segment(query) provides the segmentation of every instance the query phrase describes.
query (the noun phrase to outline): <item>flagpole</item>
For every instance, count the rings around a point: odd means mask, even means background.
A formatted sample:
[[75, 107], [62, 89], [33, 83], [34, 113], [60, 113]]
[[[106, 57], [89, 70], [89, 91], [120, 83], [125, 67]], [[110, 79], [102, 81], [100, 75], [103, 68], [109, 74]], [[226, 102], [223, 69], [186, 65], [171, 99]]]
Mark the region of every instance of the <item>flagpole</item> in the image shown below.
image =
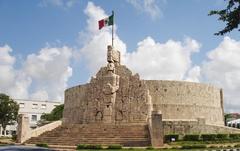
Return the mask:
[[114, 11], [112, 11], [113, 19], [112, 32], [112, 47], [114, 47]]

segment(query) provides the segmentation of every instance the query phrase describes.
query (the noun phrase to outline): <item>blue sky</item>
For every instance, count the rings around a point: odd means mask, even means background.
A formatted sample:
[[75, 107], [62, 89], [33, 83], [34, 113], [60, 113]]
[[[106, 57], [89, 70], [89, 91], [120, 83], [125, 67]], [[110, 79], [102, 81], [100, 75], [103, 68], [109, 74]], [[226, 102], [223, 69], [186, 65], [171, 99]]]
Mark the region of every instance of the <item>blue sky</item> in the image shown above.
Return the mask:
[[[35, 99], [62, 99], [64, 89], [78, 84], [87, 82], [90, 77], [104, 64], [104, 57], [105, 53], [104, 49], [109, 42], [108, 40], [111, 29], [107, 28], [101, 31], [97, 29], [92, 29], [91, 24], [97, 25], [97, 20], [110, 15], [112, 10], [115, 10], [116, 35], [118, 40], [114, 41], [120, 45], [116, 48], [120, 48], [125, 57], [124, 62], [134, 71], [139, 72], [142, 77], [148, 79], [185, 80], [199, 82], [210, 83], [226, 89], [227, 96], [226, 97], [228, 110], [237, 110], [232, 107], [238, 105], [237, 100], [231, 99], [237, 96], [237, 91], [240, 90], [239, 86], [230, 82], [237, 80], [240, 84], [240, 79], [234, 79], [239, 73], [240, 68], [237, 62], [229, 62], [223, 61], [219, 55], [228, 56], [230, 54], [222, 54], [222, 52], [230, 53], [234, 56], [238, 56], [240, 49], [240, 39], [239, 32], [236, 30], [224, 36], [215, 36], [213, 34], [223, 28], [224, 24], [218, 21], [216, 16], [207, 16], [209, 10], [225, 8], [226, 2], [219, 0], [190, 0], [186, 1], [172, 0], [127, 0], [117, 1], [95, 0], [90, 1], [76, 0], [38, 0], [26, 1], [0, 0], [0, 16], [1, 20], [0, 29], [0, 51], [2, 47], [2, 61], [0, 67], [9, 72], [9, 76], [3, 77], [0, 76], [0, 80], [5, 81], [4, 86], [0, 87], [0, 91], [11, 94], [15, 90], [21, 89], [22, 94], [13, 97], [25, 97]], [[163, 56], [165, 52], [171, 58], [177, 58], [171, 62], [167, 62], [140, 57], [146, 55], [158, 55]], [[155, 66], [149, 67], [154, 64], [169, 65], [169, 71], [153, 70]], [[103, 35], [103, 42], [98, 44], [101, 49], [92, 45], [95, 38]], [[152, 62], [145, 65], [149, 72], [145, 73], [142, 69], [141, 61]], [[229, 73], [226, 78], [217, 78], [213, 76]], [[219, 70], [223, 65], [230, 66], [225, 70]], [[56, 92], [46, 91], [50, 89], [59, 88]], [[59, 80], [52, 80], [54, 76], [58, 76]], [[175, 72], [173, 70], [177, 69], [179, 64], [181, 65], [180, 69]], [[142, 51], [143, 48], [151, 54]], [[45, 63], [50, 60], [54, 60], [54, 62]], [[182, 53], [178, 51], [185, 51], [185, 48], [187, 52]], [[50, 68], [51, 64], [57, 67]], [[152, 48], [155, 51], [148, 51]], [[52, 82], [42, 82], [43, 80]], [[15, 82], [20, 80], [20, 84]], [[60, 55], [67, 53], [65, 56]], [[172, 51], [176, 47], [176, 51]], [[55, 68], [58, 72], [55, 73]]]

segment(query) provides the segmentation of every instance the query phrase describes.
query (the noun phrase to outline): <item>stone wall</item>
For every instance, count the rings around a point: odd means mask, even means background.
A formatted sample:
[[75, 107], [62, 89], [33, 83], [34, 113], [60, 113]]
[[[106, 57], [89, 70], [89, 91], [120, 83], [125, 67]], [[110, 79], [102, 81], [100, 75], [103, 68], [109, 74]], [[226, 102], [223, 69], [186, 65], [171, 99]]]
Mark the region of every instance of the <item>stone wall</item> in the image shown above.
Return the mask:
[[151, 114], [152, 107], [151, 100], [147, 86], [144, 81], [140, 79], [138, 74], [132, 76], [132, 72], [125, 66], [121, 65], [117, 65], [114, 70], [114, 73], [109, 72], [109, 63], [107, 67], [102, 67], [96, 75], [96, 77], [92, 77], [90, 83], [70, 88], [65, 91], [65, 103], [63, 117], [63, 124], [78, 124], [101, 123], [110, 123], [114, 124], [119, 123], [147, 123], [147, 120]]
[[206, 124], [204, 119], [199, 118], [201, 119], [193, 120], [165, 120], [163, 121], [164, 133], [167, 134], [180, 134], [180, 136], [183, 136], [185, 134], [209, 134], [216, 133], [214, 134], [225, 133], [240, 133], [240, 130], [236, 128], [232, 128], [224, 126], [214, 125], [210, 124]]
[[160, 110], [162, 113], [164, 119], [171, 120], [180, 119], [195, 120], [201, 117], [205, 118], [207, 124], [224, 125], [223, 106], [222, 93], [221, 89], [216, 88], [212, 86], [205, 84], [196, 83], [188, 82], [173, 81], [155, 80], [145, 80], [149, 90], [152, 100], [154, 110]]
[[72, 124], [83, 123], [83, 119], [84, 113], [86, 109], [87, 103], [86, 97], [86, 93], [88, 86], [88, 84], [84, 85], [81, 85], [67, 89], [66, 91], [65, 89], [65, 99], [63, 117], [63, 123], [70, 124]]

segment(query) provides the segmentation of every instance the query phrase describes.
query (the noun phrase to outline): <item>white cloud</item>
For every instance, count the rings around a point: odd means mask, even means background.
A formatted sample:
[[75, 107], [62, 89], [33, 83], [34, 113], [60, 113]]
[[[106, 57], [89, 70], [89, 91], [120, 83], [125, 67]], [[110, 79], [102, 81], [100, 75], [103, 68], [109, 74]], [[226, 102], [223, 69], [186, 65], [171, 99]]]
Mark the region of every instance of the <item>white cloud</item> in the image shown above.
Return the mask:
[[[88, 2], [88, 4], [84, 12], [88, 17], [87, 22], [87, 26], [85, 30], [80, 33], [80, 35], [79, 39], [84, 41], [82, 42], [83, 46], [80, 50], [81, 55], [85, 60], [91, 72], [91, 75], [95, 73], [100, 67], [106, 64], [106, 57], [107, 45], [111, 45], [111, 29], [110, 27], [106, 27], [100, 30], [98, 30], [98, 21], [106, 17], [107, 17], [107, 15], [101, 7], [97, 6], [93, 3], [92, 2]], [[119, 39], [118, 35], [115, 35], [115, 45], [114, 47], [122, 52], [122, 56], [126, 53], [126, 45]]]
[[159, 7], [158, 8], [157, 0], [127, 0], [127, 2], [131, 4], [133, 7], [139, 11], [146, 13], [153, 19], [155, 19], [159, 17], [160, 17], [161, 13], [161, 11]]
[[[132, 69], [135, 72], [140, 74], [142, 78], [147, 79], [160, 79], [177, 80], [181, 80], [186, 79], [186, 73], [191, 69], [192, 65], [191, 58], [191, 54], [199, 51], [200, 45], [198, 42], [190, 38], [185, 38], [184, 42], [169, 40], [165, 43], [154, 42], [156, 41], [153, 38], [149, 37], [138, 43], [138, 47], [136, 51], [130, 52], [126, 52], [126, 44], [120, 40], [117, 34], [115, 34], [115, 46], [117, 50], [121, 51], [121, 58], [122, 62]], [[86, 62], [91, 72], [90, 74], [93, 75], [98, 71], [101, 66], [106, 65], [106, 57], [107, 45], [111, 44], [111, 28], [103, 28], [102, 30], [98, 30], [98, 20], [106, 17], [107, 16], [102, 8], [98, 6], [91, 2], [89, 2], [84, 12], [88, 16], [86, 29], [80, 33], [80, 39], [85, 39], [83, 46], [80, 50], [81, 55]], [[197, 80], [198, 76], [194, 75], [192, 72], [190, 76], [195, 76], [193, 80]]]
[[38, 90], [31, 95], [31, 99], [36, 100], [40, 99], [43, 100], [48, 100], [49, 99], [48, 94], [46, 90]]
[[151, 79], [174, 80], [183, 80], [185, 77], [185, 75], [191, 67], [191, 55], [193, 52], [197, 52], [200, 46], [194, 39], [186, 38], [184, 42], [175, 41], [173, 40], [169, 40], [165, 43], [155, 42], [153, 38], [147, 37], [142, 41], [138, 43], [138, 47], [136, 51], [127, 54], [126, 63], [132, 70], [140, 74], [142, 78], [147, 79]]
[[[191, 67], [191, 54], [198, 51], [200, 44], [196, 41], [190, 38], [187, 38], [182, 42], [171, 40], [164, 43], [155, 42], [153, 38], [149, 37], [138, 43], [138, 47], [136, 51], [127, 53], [126, 46], [124, 42], [120, 40], [117, 34], [115, 34], [115, 48], [120, 51], [122, 56], [121, 58], [122, 62], [130, 67], [134, 72], [138, 72], [143, 78], [148, 79], [175, 79], [181, 80], [185, 78], [185, 74]], [[102, 29], [103, 30], [98, 30], [98, 20], [106, 17], [107, 16], [102, 8], [98, 6], [91, 2], [89, 2], [84, 12], [88, 16], [86, 29], [80, 33], [80, 39], [85, 39], [83, 46], [80, 50], [81, 55], [85, 61], [91, 72], [90, 74], [93, 75], [98, 71], [101, 66], [106, 65], [106, 57], [107, 45], [111, 45], [111, 28], [107, 27]]]
[[40, 6], [45, 7], [50, 6], [54, 6], [66, 9], [71, 7], [78, 2], [76, 1], [78, 0], [43, 0], [40, 2]]
[[201, 78], [201, 67], [199, 66], [195, 66], [189, 70], [187, 74], [187, 76], [185, 80], [188, 81], [195, 82], [199, 82]]
[[10, 54], [12, 51], [12, 50], [8, 45], [4, 45], [6, 46], [0, 47], [0, 72], [1, 70], [0, 79], [0, 92], [10, 94], [8, 95], [14, 96], [17, 98], [23, 98], [28, 97], [28, 92], [27, 90], [31, 81], [31, 80], [20, 71], [15, 69], [14, 67], [15, 59], [16, 61], [15, 57], [10, 55]]
[[[46, 99], [50, 98], [51, 99], [57, 99], [59, 100], [63, 98], [65, 88], [67, 87], [67, 83], [68, 79], [72, 76], [72, 68], [69, 66], [71, 57], [72, 57], [72, 49], [69, 48], [65, 46], [64, 47], [58, 48], [49, 48], [47, 47], [40, 50], [38, 54], [34, 54], [28, 55], [27, 59], [24, 65], [24, 69], [25, 73], [31, 77], [33, 82], [34, 88], [33, 94], [31, 97], [34, 99], [38, 99], [42, 98]], [[39, 98], [36, 96], [40, 96]]]
[[0, 72], [1, 70], [0, 79], [0, 84], [1, 82], [0, 87], [2, 89], [7, 89], [7, 88], [11, 82], [11, 85], [15, 76], [14, 72], [13, 71], [13, 65], [15, 62], [15, 57], [14, 57], [9, 54], [13, 51], [12, 50], [8, 45], [4, 45], [6, 46], [0, 47]]
[[0, 48], [0, 70], [2, 74], [0, 74], [0, 92], [5, 93], [9, 95], [14, 98], [22, 99], [26, 99], [30, 98], [43, 100], [50, 99], [62, 100], [63, 98], [64, 91], [67, 86], [67, 82], [69, 78], [72, 74], [72, 68], [69, 66], [72, 55], [72, 49], [65, 46], [60, 48], [51, 48], [47, 47], [40, 50], [38, 54], [32, 54], [28, 55], [22, 66], [17, 69], [14, 66], [15, 61], [15, 57], [10, 55], [12, 49], [6, 45]]
[[203, 65], [202, 69], [202, 73], [205, 78], [207, 81], [216, 85], [223, 88], [225, 96], [225, 103], [227, 111], [239, 111], [240, 106], [239, 102], [240, 94], [240, 60], [239, 62], [240, 54], [240, 41], [237, 41], [228, 37], [225, 37], [223, 41], [220, 43], [218, 47], [208, 53], [208, 61], [206, 61]]

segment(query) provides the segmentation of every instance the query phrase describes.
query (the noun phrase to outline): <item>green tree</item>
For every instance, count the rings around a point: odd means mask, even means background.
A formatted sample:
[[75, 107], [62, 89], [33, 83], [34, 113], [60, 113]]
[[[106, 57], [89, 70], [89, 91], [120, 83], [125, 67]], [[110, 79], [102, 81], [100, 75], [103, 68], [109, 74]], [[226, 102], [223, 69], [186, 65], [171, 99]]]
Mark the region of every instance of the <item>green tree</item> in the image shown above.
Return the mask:
[[61, 119], [63, 114], [64, 104], [62, 104], [57, 106], [50, 112], [52, 113], [44, 113], [41, 117], [42, 120], [51, 121], [56, 121]]
[[12, 125], [16, 122], [18, 114], [19, 106], [16, 102], [7, 95], [0, 93], [0, 123], [4, 131], [5, 131], [7, 125]]
[[225, 22], [226, 22], [226, 24], [225, 28], [220, 31], [214, 34], [217, 35], [223, 35], [227, 33], [227, 32], [231, 32], [234, 29], [238, 29], [239, 32], [240, 30], [238, 27], [240, 23], [240, 0], [228, 0], [228, 3], [226, 8], [221, 10], [214, 10], [210, 11], [209, 15], [219, 15], [218, 21], [219, 20]]

